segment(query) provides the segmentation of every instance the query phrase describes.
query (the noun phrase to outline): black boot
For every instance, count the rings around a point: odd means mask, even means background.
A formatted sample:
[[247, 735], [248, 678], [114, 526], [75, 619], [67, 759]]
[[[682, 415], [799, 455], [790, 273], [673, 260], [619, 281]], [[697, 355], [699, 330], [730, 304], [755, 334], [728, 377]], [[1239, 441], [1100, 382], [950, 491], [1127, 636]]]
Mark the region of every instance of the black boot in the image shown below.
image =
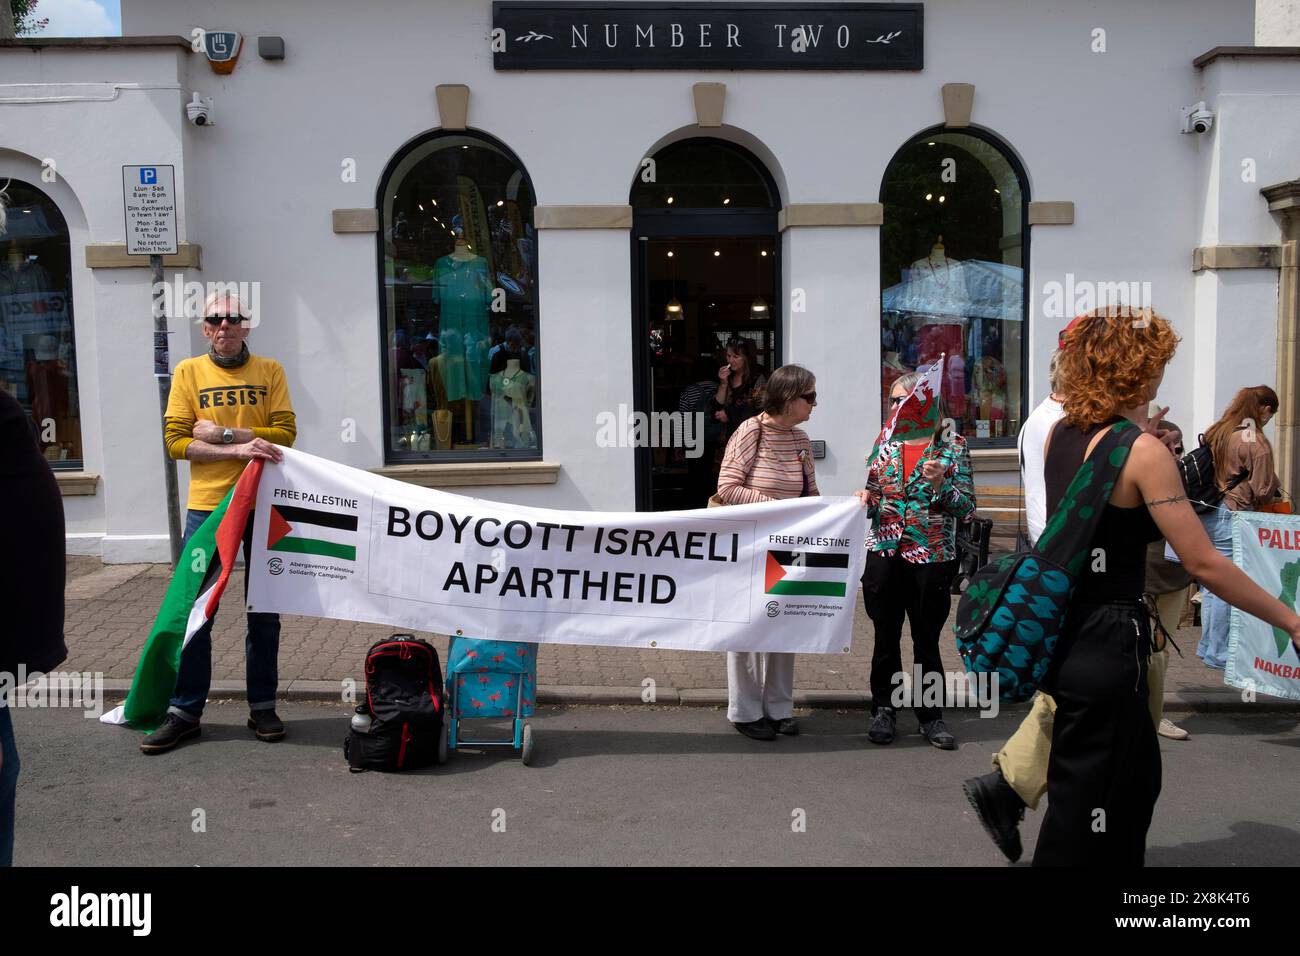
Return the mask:
[[986, 832], [1011, 863], [1017, 862], [1022, 853], [1022, 846], [1018, 827], [1025, 814], [1026, 805], [998, 770], [966, 780], [961, 787]]
[[771, 741], [776, 739], [776, 733], [766, 719], [761, 719], [751, 722], [732, 722], [736, 730], [746, 736], [756, 740]]
[[249, 728], [254, 730], [256, 736], [259, 740], [271, 742], [281, 740], [285, 735], [285, 728], [273, 709], [260, 709], [251, 711], [247, 724]]
[[896, 734], [896, 712], [893, 708], [886, 706], [881, 706], [877, 711], [868, 731], [868, 738], [872, 743], [883, 745], [892, 743]]

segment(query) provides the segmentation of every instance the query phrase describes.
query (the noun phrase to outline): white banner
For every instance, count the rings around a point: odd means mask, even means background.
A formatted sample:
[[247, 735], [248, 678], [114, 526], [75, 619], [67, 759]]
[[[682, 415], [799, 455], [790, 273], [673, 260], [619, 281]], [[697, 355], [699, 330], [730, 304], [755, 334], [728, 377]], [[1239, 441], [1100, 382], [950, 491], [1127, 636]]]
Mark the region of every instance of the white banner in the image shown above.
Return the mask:
[[286, 448], [283, 463], [265, 465], [258, 489], [248, 593], [249, 609], [388, 624], [429, 632], [499, 640], [671, 649], [848, 653], [864, 555], [865, 512], [855, 497], [827, 497], [679, 512], [639, 513], [568, 512], [491, 502], [413, 486]]
[[[1297, 590], [1300, 585], [1300, 516], [1235, 511], [1232, 518], [1234, 563], [1267, 592], [1292, 609], [1297, 608]], [[1232, 607], [1225, 681], [1229, 685], [1269, 695], [1300, 700], [1300, 656], [1286, 632]]]

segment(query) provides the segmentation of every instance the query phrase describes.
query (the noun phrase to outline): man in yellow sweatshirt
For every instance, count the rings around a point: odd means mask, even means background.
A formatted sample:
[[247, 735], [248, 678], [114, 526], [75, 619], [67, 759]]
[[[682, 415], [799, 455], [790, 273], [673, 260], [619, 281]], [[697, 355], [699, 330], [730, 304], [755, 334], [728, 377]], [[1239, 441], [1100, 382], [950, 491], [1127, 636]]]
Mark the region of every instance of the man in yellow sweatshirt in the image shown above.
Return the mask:
[[[291, 446], [297, 430], [282, 366], [275, 360], [251, 354], [245, 342], [250, 330], [249, 313], [236, 294], [215, 293], [204, 303], [202, 329], [211, 346], [207, 354], [181, 361], [175, 369], [165, 417], [164, 441], [171, 458], [191, 461], [185, 539], [189, 539], [237, 481], [248, 460], [280, 461], [283, 456], [277, 445]], [[164, 752], [200, 732], [200, 720], [211, 682], [211, 630], [215, 615], [195, 634], [182, 653], [176, 687], [164, 724], [142, 742], [141, 749], [148, 754]], [[250, 707], [249, 725], [260, 741], [280, 740], [286, 732], [275, 711], [280, 623], [277, 614], [247, 613], [246, 662], [247, 695]], [[249, 562], [253, 522], [251, 514], [242, 540], [245, 563]]]

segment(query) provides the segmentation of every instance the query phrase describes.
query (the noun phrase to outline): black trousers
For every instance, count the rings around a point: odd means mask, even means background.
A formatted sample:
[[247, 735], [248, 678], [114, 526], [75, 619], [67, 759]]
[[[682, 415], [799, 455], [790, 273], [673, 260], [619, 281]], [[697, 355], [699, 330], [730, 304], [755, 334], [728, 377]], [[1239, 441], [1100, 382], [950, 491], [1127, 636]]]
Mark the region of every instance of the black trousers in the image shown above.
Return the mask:
[[1042, 688], [1054, 698], [1056, 707], [1047, 779], [1048, 809], [1043, 820], [1033, 860], [1034, 866], [1073, 866], [1142, 867], [1146, 837], [1161, 786], [1161, 756], [1148, 704], [1147, 670], [1150, 651], [1149, 617], [1139, 603], [1122, 603], [1073, 605]]
[[[943, 667], [938, 644], [951, 606], [950, 588], [957, 566], [957, 560], [917, 565], [894, 553], [868, 552], [862, 581], [865, 610], [874, 625], [874, 643], [870, 679], [873, 715], [880, 706], [892, 706], [891, 698], [898, 683], [896, 676], [902, 672], [901, 637], [904, 617], [910, 623], [915, 663], [920, 665], [923, 677], [934, 672], [943, 686]], [[927, 722], [942, 717], [941, 708], [915, 707], [920, 722]], [[913, 684], [913, 694], [919, 695], [923, 687]]]

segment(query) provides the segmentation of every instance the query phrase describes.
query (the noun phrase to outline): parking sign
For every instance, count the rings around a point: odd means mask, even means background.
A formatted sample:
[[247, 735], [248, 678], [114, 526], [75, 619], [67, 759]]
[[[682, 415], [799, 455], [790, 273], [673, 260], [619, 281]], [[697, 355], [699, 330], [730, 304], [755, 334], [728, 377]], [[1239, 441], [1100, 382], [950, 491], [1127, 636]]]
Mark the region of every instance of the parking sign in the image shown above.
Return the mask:
[[174, 167], [170, 165], [123, 166], [124, 208], [128, 255], [177, 254], [177, 235]]

